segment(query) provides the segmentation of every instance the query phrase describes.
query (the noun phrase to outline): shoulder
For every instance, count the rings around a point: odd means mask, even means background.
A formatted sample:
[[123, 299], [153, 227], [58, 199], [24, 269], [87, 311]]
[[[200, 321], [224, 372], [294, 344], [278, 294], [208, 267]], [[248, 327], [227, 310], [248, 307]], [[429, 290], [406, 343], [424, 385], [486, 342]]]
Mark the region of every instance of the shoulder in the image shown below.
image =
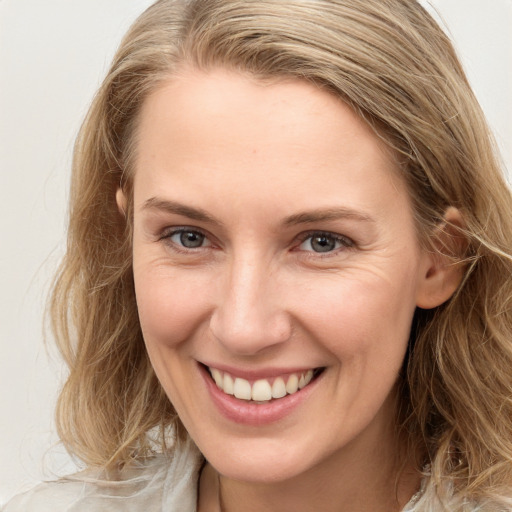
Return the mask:
[[492, 500], [486, 500], [477, 502], [460, 496], [453, 493], [451, 486], [447, 485], [440, 488], [433, 484], [427, 476], [423, 481], [421, 490], [414, 496], [402, 512], [437, 512], [441, 511], [458, 512], [512, 512], [512, 494], [509, 496], [502, 496]]
[[[159, 510], [155, 505], [161, 502], [161, 494], [162, 484], [166, 476], [165, 467], [153, 462], [149, 467], [141, 468], [136, 471], [130, 469], [130, 475], [123, 475], [119, 478], [110, 480], [92, 471], [87, 471], [57, 480], [40, 484], [32, 489], [13, 498], [1, 512], [88, 512], [132, 510], [143, 510], [142, 505], [149, 510]], [[129, 508], [138, 506], [142, 508]]]
[[83, 491], [83, 484], [62, 479], [58, 481], [42, 483], [30, 490], [16, 496], [3, 507], [1, 512], [37, 512], [56, 512], [72, 510], [72, 506], [79, 498]]
[[[40, 484], [32, 489], [15, 497], [2, 508], [2, 512], [105, 512], [149, 512], [165, 510], [178, 510], [182, 512], [195, 512], [196, 494], [198, 472], [201, 464], [201, 457], [196, 448], [187, 443], [174, 452], [172, 456], [159, 455], [120, 472], [114, 476], [106, 477], [104, 472], [90, 469], [59, 480]], [[181, 508], [175, 509], [176, 504]], [[186, 504], [185, 509], [180, 506]]]

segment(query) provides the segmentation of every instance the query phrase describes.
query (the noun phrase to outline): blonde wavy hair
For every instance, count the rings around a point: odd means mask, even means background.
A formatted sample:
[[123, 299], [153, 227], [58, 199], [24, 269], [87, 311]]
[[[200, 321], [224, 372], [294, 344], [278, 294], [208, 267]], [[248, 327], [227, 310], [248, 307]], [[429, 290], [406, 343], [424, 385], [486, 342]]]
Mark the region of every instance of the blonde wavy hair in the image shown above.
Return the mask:
[[[449, 39], [425, 10], [414, 0], [160, 0], [143, 13], [126, 35], [80, 131], [74, 154], [67, 253], [55, 283], [51, 300], [52, 325], [60, 349], [71, 371], [58, 401], [57, 419], [60, 436], [69, 452], [91, 465], [114, 467], [168, 448], [169, 433], [186, 435], [148, 360], [138, 320], [131, 265], [131, 192], [138, 114], [146, 97], [185, 64], [207, 70], [218, 65], [264, 78], [296, 78], [314, 83], [345, 101], [397, 152], [401, 162], [398, 170], [409, 187], [421, 241], [426, 241], [450, 205], [463, 214], [464, 227], [452, 226], [466, 239], [467, 249], [462, 261], [465, 270], [462, 284], [449, 302], [433, 310], [417, 310], [400, 388], [399, 424], [412, 452], [420, 448], [419, 467], [429, 464], [433, 482], [447, 482], [460, 497], [504, 503], [510, 496], [512, 467], [512, 200], [496, 156], [493, 139]], [[118, 211], [114, 194], [121, 185], [129, 200], [125, 219]]]

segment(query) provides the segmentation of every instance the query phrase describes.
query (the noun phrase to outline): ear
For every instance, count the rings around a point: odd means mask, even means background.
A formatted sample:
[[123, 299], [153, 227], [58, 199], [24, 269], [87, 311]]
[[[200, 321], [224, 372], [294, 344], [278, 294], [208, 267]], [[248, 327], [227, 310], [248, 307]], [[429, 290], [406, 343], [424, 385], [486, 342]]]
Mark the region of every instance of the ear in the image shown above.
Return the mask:
[[116, 193], [116, 200], [117, 206], [119, 211], [123, 217], [126, 217], [126, 208], [127, 202], [125, 194], [121, 187], [118, 187]]
[[424, 250], [423, 259], [417, 295], [416, 305], [421, 308], [426, 309], [434, 308], [442, 304], [452, 297], [463, 279], [464, 271], [464, 254], [467, 248], [467, 239], [461, 234], [461, 230], [464, 226], [462, 215], [458, 209], [451, 207], [446, 211], [442, 222], [431, 235], [431, 242], [432, 250]]

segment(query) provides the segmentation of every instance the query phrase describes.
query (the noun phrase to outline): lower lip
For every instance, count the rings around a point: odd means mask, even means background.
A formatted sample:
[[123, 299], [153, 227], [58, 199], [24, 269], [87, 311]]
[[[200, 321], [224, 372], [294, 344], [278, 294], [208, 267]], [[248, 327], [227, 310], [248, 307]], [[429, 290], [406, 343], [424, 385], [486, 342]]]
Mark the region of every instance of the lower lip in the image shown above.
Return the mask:
[[267, 403], [260, 404], [235, 398], [234, 396], [225, 394], [222, 390], [219, 389], [204, 366], [199, 365], [201, 373], [213, 402], [224, 417], [236, 423], [254, 426], [260, 426], [270, 424], [278, 421], [284, 418], [290, 414], [302, 404], [309, 396], [322, 376], [320, 375], [305, 387], [295, 393]]

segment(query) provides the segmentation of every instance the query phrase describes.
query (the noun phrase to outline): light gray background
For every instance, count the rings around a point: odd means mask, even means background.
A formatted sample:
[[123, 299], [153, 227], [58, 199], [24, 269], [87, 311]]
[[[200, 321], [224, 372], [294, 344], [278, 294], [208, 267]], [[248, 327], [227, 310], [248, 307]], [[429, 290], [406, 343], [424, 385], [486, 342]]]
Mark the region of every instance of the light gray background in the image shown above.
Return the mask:
[[[12, 495], [43, 479], [71, 471], [75, 468], [57, 442], [52, 425], [53, 406], [59, 385], [65, 372], [49, 342], [47, 351], [43, 342], [42, 322], [47, 289], [62, 253], [65, 225], [68, 178], [73, 141], [81, 120], [121, 37], [129, 25], [152, 0], [0, 0], [0, 396], [0, 504]], [[431, 3], [436, 6], [448, 27], [481, 103], [495, 132], [508, 169], [512, 169], [512, 0], [435, 0]]]

